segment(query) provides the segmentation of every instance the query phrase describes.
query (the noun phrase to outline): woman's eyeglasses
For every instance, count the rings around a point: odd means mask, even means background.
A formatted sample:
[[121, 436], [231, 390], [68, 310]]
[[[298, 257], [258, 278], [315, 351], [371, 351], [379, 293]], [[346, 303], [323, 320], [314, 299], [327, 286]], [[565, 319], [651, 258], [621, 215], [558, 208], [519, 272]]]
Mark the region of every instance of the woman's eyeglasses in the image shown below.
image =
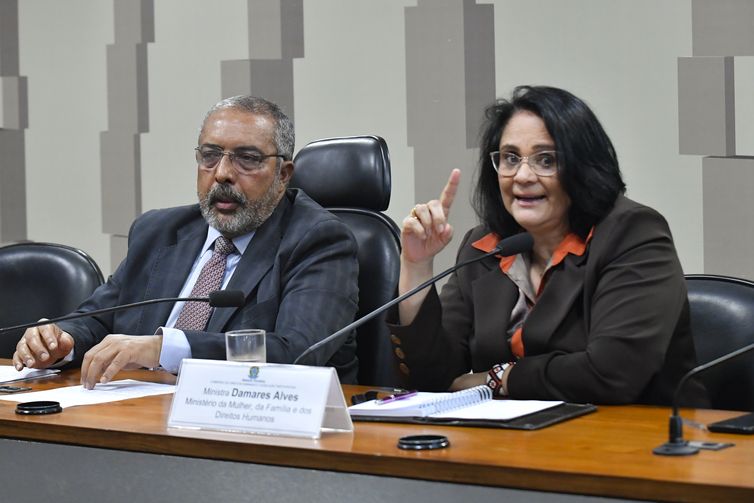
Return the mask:
[[538, 176], [550, 177], [556, 174], [558, 170], [557, 151], [541, 151], [529, 156], [520, 156], [512, 152], [505, 152], [495, 151], [490, 153], [493, 167], [500, 176], [509, 177], [515, 176], [522, 164], [526, 162], [532, 171]]

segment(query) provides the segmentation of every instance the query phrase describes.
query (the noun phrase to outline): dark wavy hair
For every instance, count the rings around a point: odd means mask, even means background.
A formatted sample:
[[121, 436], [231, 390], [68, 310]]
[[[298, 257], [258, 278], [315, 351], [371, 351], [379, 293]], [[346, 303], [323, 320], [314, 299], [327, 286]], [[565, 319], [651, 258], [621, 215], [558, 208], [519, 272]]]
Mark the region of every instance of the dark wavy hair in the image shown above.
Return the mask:
[[498, 181], [498, 176], [493, 167], [489, 153], [498, 150], [502, 132], [513, 115], [520, 111], [528, 111], [541, 118], [558, 151], [558, 179], [571, 200], [569, 211], [570, 230], [585, 239], [592, 226], [601, 220], [612, 208], [619, 194], [626, 191], [613, 145], [597, 118], [584, 102], [569, 92], [557, 88], [541, 86], [519, 86], [514, 89], [510, 100], [500, 100], [486, 109], [482, 128], [476, 185], [473, 196], [474, 209], [483, 224], [502, 238], [524, 231], [504, 207]]

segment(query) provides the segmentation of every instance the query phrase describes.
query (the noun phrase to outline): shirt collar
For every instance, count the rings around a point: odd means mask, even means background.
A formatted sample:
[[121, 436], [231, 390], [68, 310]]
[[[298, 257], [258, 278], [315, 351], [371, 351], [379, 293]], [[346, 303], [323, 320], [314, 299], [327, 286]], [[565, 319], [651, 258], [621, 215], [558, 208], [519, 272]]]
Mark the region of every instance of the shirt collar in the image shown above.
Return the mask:
[[[255, 231], [248, 232], [250, 233], [235, 237], [231, 240], [241, 256], [244, 253], [255, 233]], [[211, 226], [208, 227], [207, 237], [199, 255], [203, 255], [207, 250], [211, 248], [217, 238], [222, 235], [219, 231]]]
[[[548, 269], [561, 263], [567, 255], [581, 256], [585, 253], [587, 246], [591, 239], [595, 228], [593, 226], [585, 240], [574, 233], [567, 234], [555, 249], [548, 265]], [[487, 253], [493, 250], [502, 239], [495, 233], [490, 233], [471, 244], [474, 248]], [[500, 268], [506, 274], [520, 254], [506, 257], [495, 255], [500, 258]]]
[[580, 237], [576, 234], [571, 232], [565, 236], [553, 253], [548, 267], [553, 267], [561, 263], [567, 255], [581, 256], [585, 253], [587, 246], [591, 239], [594, 230], [593, 226], [585, 240]]

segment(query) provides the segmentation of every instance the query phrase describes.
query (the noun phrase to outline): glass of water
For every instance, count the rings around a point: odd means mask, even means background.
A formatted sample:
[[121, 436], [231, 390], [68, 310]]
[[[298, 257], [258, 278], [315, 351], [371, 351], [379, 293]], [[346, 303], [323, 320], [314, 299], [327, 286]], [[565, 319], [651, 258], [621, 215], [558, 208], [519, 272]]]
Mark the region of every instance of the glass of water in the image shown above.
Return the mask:
[[265, 340], [266, 332], [262, 329], [244, 329], [226, 332], [226, 358], [230, 361], [253, 362], [266, 362], [266, 347]]

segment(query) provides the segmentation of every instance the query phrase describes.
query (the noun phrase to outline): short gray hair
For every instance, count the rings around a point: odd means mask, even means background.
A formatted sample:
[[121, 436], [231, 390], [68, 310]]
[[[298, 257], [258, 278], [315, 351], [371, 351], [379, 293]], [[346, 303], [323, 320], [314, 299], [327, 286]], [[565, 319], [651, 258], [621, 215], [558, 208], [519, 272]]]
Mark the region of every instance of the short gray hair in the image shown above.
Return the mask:
[[295, 143], [295, 134], [293, 122], [289, 118], [280, 108], [279, 106], [263, 98], [245, 95], [239, 95], [224, 99], [212, 107], [207, 113], [202, 123], [202, 131], [207, 119], [215, 112], [222, 109], [235, 109], [254, 114], [266, 116], [273, 120], [275, 124], [275, 130], [273, 134], [274, 142], [276, 146], [278, 154], [284, 156], [284, 160], [292, 160]]

